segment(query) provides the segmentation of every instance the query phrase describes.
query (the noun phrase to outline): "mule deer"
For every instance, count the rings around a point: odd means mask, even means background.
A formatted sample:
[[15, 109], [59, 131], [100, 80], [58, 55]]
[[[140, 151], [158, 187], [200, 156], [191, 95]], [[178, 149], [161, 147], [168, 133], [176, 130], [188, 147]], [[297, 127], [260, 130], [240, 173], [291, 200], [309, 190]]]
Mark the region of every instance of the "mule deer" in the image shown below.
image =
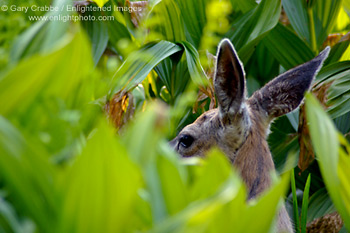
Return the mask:
[[[218, 45], [217, 61], [214, 82], [215, 93], [217, 97], [219, 107], [204, 113], [193, 123], [185, 127], [170, 143], [179, 154], [186, 157], [191, 156], [203, 156], [206, 151], [215, 145], [221, 149], [240, 173], [243, 180], [246, 184], [248, 192], [248, 199], [254, 198], [271, 185], [270, 172], [275, 168], [266, 139], [271, 121], [275, 118], [290, 112], [299, 106], [304, 97], [304, 93], [309, 89], [313, 79], [321, 67], [329, 52], [329, 46], [312, 60], [288, 71], [269, 82], [247, 99], [246, 95], [245, 72], [234, 48], [229, 40], [225, 39]], [[279, 212], [277, 230], [279, 232], [293, 232], [292, 225], [284, 206]]]

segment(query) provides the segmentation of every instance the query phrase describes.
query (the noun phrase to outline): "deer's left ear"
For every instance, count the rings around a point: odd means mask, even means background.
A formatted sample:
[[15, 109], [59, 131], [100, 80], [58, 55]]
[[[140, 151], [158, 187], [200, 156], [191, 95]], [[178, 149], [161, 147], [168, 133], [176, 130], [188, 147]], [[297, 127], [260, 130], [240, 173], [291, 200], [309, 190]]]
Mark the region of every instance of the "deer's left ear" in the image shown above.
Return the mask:
[[262, 88], [254, 93], [252, 97], [249, 100], [250, 106], [254, 108], [263, 109], [270, 120], [290, 112], [298, 107], [304, 97], [304, 93], [309, 89], [314, 78], [322, 66], [324, 61], [328, 56], [330, 49], [328, 46], [319, 55], [313, 59], [282, 74], [268, 83]]
[[219, 45], [218, 49], [216, 70], [214, 82], [215, 93], [217, 97], [221, 114], [231, 117], [235, 116], [239, 111], [245, 99], [245, 75], [241, 61], [240, 61], [234, 48], [230, 41], [228, 39], [224, 39]]

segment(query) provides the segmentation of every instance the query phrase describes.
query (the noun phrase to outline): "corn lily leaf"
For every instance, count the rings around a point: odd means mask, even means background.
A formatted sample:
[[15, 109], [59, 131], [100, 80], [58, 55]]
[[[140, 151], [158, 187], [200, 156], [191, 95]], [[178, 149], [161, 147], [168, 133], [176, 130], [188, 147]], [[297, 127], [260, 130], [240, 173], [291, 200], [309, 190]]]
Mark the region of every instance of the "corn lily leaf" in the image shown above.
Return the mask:
[[275, 27], [278, 22], [279, 17], [281, 10], [281, 2], [274, 0], [262, 0], [255, 8], [246, 13], [236, 21], [233, 24], [233, 29], [226, 35], [233, 43], [235, 47], [238, 51], [240, 58], [243, 62], [243, 63], [247, 62], [253, 51], [258, 42], [271, 30]]
[[[69, 23], [62, 20], [43, 20], [36, 22], [34, 26], [29, 28], [16, 39], [12, 47], [10, 55], [10, 63], [17, 63], [20, 59], [34, 55], [34, 54], [48, 52], [59, 42], [69, 29]], [[71, 0], [55, 0], [53, 3], [53, 7], [56, 7], [60, 10], [56, 11], [50, 11], [44, 15], [47, 17], [51, 17], [54, 19], [66, 17], [74, 13], [69, 11], [67, 6], [73, 4]]]
[[[350, 161], [348, 153], [349, 144], [347, 142], [337, 131], [333, 123], [329, 117], [324, 111], [316, 99], [310, 94], [306, 94], [306, 106], [307, 114], [310, 124], [310, 133], [313, 146], [315, 150], [323, 177], [328, 191], [336, 208], [343, 218], [346, 226], [349, 230], [350, 222], [349, 174], [348, 170], [350, 166]], [[341, 143], [347, 150], [342, 150]]]
[[331, 84], [328, 90], [328, 100], [327, 104], [329, 107], [327, 111], [333, 119], [344, 115], [350, 111], [349, 107], [350, 105], [350, 90], [349, 86], [350, 74], [350, 61], [342, 61], [344, 62], [339, 62], [331, 64], [323, 68], [317, 77], [316, 82], [317, 83], [316, 87], [317, 87], [325, 83], [331, 83]]
[[314, 57], [313, 53], [306, 43], [299, 38], [290, 30], [279, 23], [263, 40], [262, 42], [270, 51], [273, 55], [280, 63], [286, 70], [306, 62], [310, 60]]
[[[55, 95], [67, 99], [71, 92], [90, 71], [92, 64], [91, 53], [87, 39], [83, 33], [78, 31], [76, 34], [65, 38], [60, 47], [48, 54], [34, 56], [29, 59], [21, 61], [17, 66], [5, 73], [0, 79], [0, 98], [6, 101], [1, 108], [0, 113], [6, 116], [11, 113], [25, 111], [27, 107], [33, 104], [33, 100], [40, 95]], [[7, 97], [12, 95], [12, 99]]]
[[[316, 50], [317, 48], [318, 50], [326, 38], [328, 34], [330, 34], [342, 5], [342, 1], [332, 0], [328, 0], [316, 1], [310, 8], [309, 13], [305, 4], [303, 4], [303, 0], [282, 0], [282, 4], [284, 8], [292, 26], [299, 36], [300, 38], [304, 40], [310, 45], [313, 43], [311, 37], [311, 29], [315, 35]], [[314, 23], [310, 22], [309, 18], [312, 18]], [[304, 25], [308, 25], [307, 27]]]
[[106, 3], [110, 0], [94, 0], [94, 1], [99, 7], [103, 7], [105, 4]]
[[[85, 20], [83, 22], [82, 20], [82, 25], [85, 29], [90, 39], [92, 47], [92, 53], [95, 66], [96, 65], [100, 59], [106, 48], [109, 40], [107, 23], [109, 23], [101, 20], [95, 20], [91, 21]], [[86, 12], [84, 16], [92, 16], [97, 18], [102, 16], [101, 11], [93, 11], [91, 12]]]
[[143, 81], [153, 68], [166, 58], [182, 50], [181, 47], [173, 43], [166, 41], [161, 41], [155, 44], [150, 44], [141, 49], [134, 52], [130, 54], [124, 62], [119, 68], [115, 74], [112, 81], [113, 86], [109, 94], [111, 96], [116, 93], [122, 89], [128, 91], [130, 90]]

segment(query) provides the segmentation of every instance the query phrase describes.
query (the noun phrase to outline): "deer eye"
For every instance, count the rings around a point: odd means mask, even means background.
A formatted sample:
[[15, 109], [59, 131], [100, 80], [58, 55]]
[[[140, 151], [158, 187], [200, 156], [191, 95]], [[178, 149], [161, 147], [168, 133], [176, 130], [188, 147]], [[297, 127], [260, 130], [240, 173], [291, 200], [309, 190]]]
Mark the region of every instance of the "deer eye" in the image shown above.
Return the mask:
[[179, 144], [185, 148], [187, 148], [191, 146], [194, 140], [194, 138], [192, 136], [188, 135], [182, 135], [179, 140]]

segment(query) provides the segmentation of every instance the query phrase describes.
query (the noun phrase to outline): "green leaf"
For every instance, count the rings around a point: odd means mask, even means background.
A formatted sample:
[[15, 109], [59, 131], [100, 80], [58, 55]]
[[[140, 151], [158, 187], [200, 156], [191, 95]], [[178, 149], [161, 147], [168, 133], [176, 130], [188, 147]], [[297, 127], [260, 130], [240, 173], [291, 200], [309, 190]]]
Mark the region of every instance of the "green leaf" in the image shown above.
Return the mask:
[[59, 228], [58, 232], [120, 232], [124, 231], [134, 224], [133, 220], [135, 219], [134, 204], [138, 195], [136, 191], [142, 187], [142, 181], [137, 168], [127, 157], [127, 151], [116, 138], [114, 131], [111, 127], [108, 127], [104, 119], [102, 118], [96, 132], [87, 143], [81, 154], [76, 159], [73, 164], [65, 174], [61, 184], [62, 191], [64, 194], [63, 209]]
[[347, 39], [339, 41], [337, 44], [336, 44], [333, 46], [327, 59], [325, 62], [325, 66], [326, 65], [333, 63], [334, 63], [340, 60], [344, 53], [346, 53], [347, 49], [349, 48], [350, 40], [350, 39]]
[[[268, 232], [272, 229], [274, 217], [276, 216], [277, 208], [279, 202], [282, 195], [288, 187], [289, 175], [283, 177], [281, 181], [276, 182], [272, 187], [258, 198], [250, 203], [246, 203], [246, 195], [245, 190], [236, 172], [232, 174], [230, 166], [226, 158], [222, 154], [217, 151], [212, 151], [207, 159], [202, 166], [193, 167], [192, 169], [195, 174], [194, 181], [193, 191], [195, 191], [193, 198], [197, 201], [188, 206], [182, 211], [175, 215], [156, 225], [150, 232], [248, 232]], [[250, 224], [252, 218], [255, 219], [254, 224]]]
[[[314, 33], [316, 37], [316, 49], [320, 48], [327, 36], [331, 31], [333, 27], [339, 12], [341, 8], [341, 1], [335, 0], [325, 0], [315, 1], [315, 4], [310, 8], [309, 12], [303, 4], [303, 0], [282, 0], [282, 3], [288, 17], [292, 26], [299, 36], [301, 38], [307, 42], [311, 45], [312, 41], [311, 35]], [[312, 18], [312, 22], [308, 19], [311, 17]], [[313, 32], [310, 30], [314, 30]]]
[[193, 205], [190, 205], [185, 209], [174, 216], [164, 221], [157, 225], [150, 231], [155, 233], [172, 232], [206, 232], [210, 219], [216, 216], [222, 207], [224, 205], [234, 198], [235, 198], [236, 202], [240, 202], [241, 206], [245, 202], [244, 195], [242, 199], [242, 186], [237, 176], [235, 176], [226, 182], [213, 196], [203, 200], [193, 203]]
[[[163, 105], [152, 104], [134, 123], [130, 125], [123, 138], [125, 144], [130, 158], [139, 165], [149, 194], [149, 199], [153, 222], [156, 223], [163, 221], [168, 215], [169, 209], [173, 213], [177, 211], [174, 206], [172, 206], [168, 198], [171, 198], [171, 194], [167, 193], [164, 195], [163, 191], [168, 192], [168, 184], [164, 184], [164, 179], [161, 179], [158, 171], [163, 169], [167, 166], [172, 166], [162, 159], [158, 158], [158, 151], [160, 139], [164, 131], [166, 111]], [[169, 176], [179, 176], [173, 169], [167, 172], [174, 172], [176, 173]], [[177, 187], [179, 188], [178, 192], [182, 192], [180, 183]], [[177, 203], [183, 203], [182, 200], [177, 200]]]
[[35, 226], [34, 226], [33, 222], [27, 219], [21, 221], [12, 205], [4, 200], [1, 196], [0, 198], [0, 220], [1, 218], [0, 231], [3, 232], [14, 232], [19, 233], [24, 232], [33, 233], [34, 231]]
[[22, 214], [30, 216], [36, 223], [39, 230], [46, 232], [56, 226], [58, 214], [57, 208], [60, 204], [60, 200], [58, 194], [56, 169], [48, 160], [49, 156], [43, 147], [34, 140], [27, 140], [31, 137], [25, 137], [8, 121], [0, 116], [0, 176], [6, 188], [10, 191], [12, 200], [16, 208]]
[[350, 74], [350, 62], [346, 61], [342, 62], [338, 62], [327, 66], [321, 71], [317, 77], [317, 84], [316, 88], [322, 84], [331, 82], [331, 85], [328, 91], [328, 100], [327, 105], [331, 106], [327, 110], [333, 119], [344, 115], [350, 111], [349, 107], [350, 105], [350, 90], [349, 86]]
[[308, 25], [309, 25], [307, 13], [305, 6], [304, 7], [303, 2], [304, 0], [282, 0], [282, 4], [284, 9], [293, 28], [297, 33], [301, 39], [309, 43], [310, 45], [310, 33], [308, 29]]
[[342, 1], [336, 0], [323, 0], [321, 1], [315, 1], [315, 4], [313, 9], [314, 13], [315, 28], [316, 34], [317, 44], [318, 46], [322, 45], [322, 44], [333, 28], [339, 13], [341, 9], [342, 3]]
[[113, 95], [122, 89], [129, 91], [137, 85], [142, 82], [155, 66], [161, 62], [161, 61], [177, 52], [181, 51], [181, 47], [177, 45], [167, 41], [161, 41], [155, 44], [150, 44], [141, 49], [130, 54], [128, 57], [115, 74], [113, 78], [112, 84], [114, 87], [110, 90], [109, 96]]
[[[10, 62], [13, 63], [17, 63], [20, 59], [33, 54], [39, 51], [40, 49], [41, 43], [41, 39], [45, 36], [48, 25], [48, 21], [39, 21], [33, 25], [28, 29], [21, 34], [14, 42], [13, 46], [10, 52]], [[40, 41], [37, 39], [34, 38], [40, 38]]]
[[233, 28], [226, 36], [230, 38], [238, 52], [241, 60], [245, 63], [249, 58], [254, 50], [254, 48], [257, 44], [269, 31], [275, 27], [278, 22], [281, 10], [281, 2], [277, 0], [262, 0], [254, 9], [246, 13], [233, 24]]
[[329, 95], [328, 96], [330, 102], [341, 95], [345, 95], [344, 94], [350, 91], [350, 85], [349, 87], [350, 81], [350, 70], [349, 70], [336, 75], [339, 77], [337, 79], [336, 77], [329, 91]]
[[[96, 66], [99, 61], [105, 50], [109, 39], [108, 34], [108, 29], [104, 21], [98, 20], [93, 20], [89, 21], [87, 20], [83, 20], [81, 24], [85, 29], [86, 30], [91, 42], [92, 48], [92, 52], [94, 63]], [[102, 16], [101, 11], [93, 11], [91, 12], [87, 12], [83, 15], [91, 18], [91, 16], [96, 18], [97, 19]]]
[[165, 59], [159, 64], [155, 67], [154, 71], [155, 70], [169, 92], [171, 98], [168, 103], [173, 103], [178, 96], [184, 91], [187, 86], [188, 82], [190, 81], [191, 77], [188, 70], [187, 62], [182, 52], [179, 52]]
[[249, 11], [255, 7], [256, 7], [257, 4], [255, 0], [248, 0], [244, 1], [236, 0], [231, 0], [232, 7], [234, 10], [238, 9], [244, 13], [248, 12]]
[[[221, 215], [215, 220], [220, 222], [220, 232], [262, 232], [260, 233], [273, 231], [275, 217], [278, 215], [280, 205], [279, 204], [283, 195], [288, 187], [290, 174], [286, 174], [267, 191], [251, 203], [249, 202], [247, 206], [239, 202], [243, 200], [240, 195], [235, 199], [230, 202], [228, 206], [222, 210]], [[216, 225], [213, 221], [213, 227], [211, 232], [216, 232]], [[250, 224], [252, 219], [255, 219], [254, 224]], [[223, 219], [220, 221], [219, 219]]]
[[[346, 141], [337, 134], [334, 124], [324, 111], [316, 99], [310, 94], [306, 94], [306, 110], [308, 119], [310, 123], [310, 133], [313, 145], [319, 162], [320, 169], [328, 191], [331, 197], [333, 202], [345, 223], [345, 225], [349, 230], [350, 222], [350, 213], [348, 181], [349, 179], [347, 172], [350, 165], [349, 159], [343, 154], [345, 153], [339, 146], [338, 135], [341, 141], [343, 145]], [[348, 145], [345, 145], [346, 148], [350, 148]]]
[[164, 156], [159, 156], [157, 162], [158, 174], [162, 174], [160, 178], [161, 188], [164, 200], [167, 208], [167, 212], [168, 212], [170, 216], [175, 214], [179, 212], [186, 207], [189, 203], [188, 191], [186, 186], [177, 167], [176, 167], [174, 163]]
[[181, 12], [178, 6], [175, 1], [171, 0], [162, 0], [157, 3], [153, 8], [151, 13], [155, 14], [151, 16], [152, 20], [156, 20], [156, 26], [153, 31], [161, 33], [165, 37], [161, 39], [164, 39], [173, 42], [181, 41], [186, 39], [185, 36], [185, 32], [183, 22], [181, 18]]
[[344, 72], [350, 69], [350, 61], [341, 61], [343, 62], [339, 62], [325, 66], [319, 73], [316, 78], [317, 85], [321, 84], [323, 82], [328, 81], [332, 81], [339, 77], [334, 75], [336, 75], [342, 72]]
[[[69, 28], [69, 23], [63, 20], [53, 20], [49, 22], [49, 25], [45, 35], [46, 35], [46, 37], [43, 42], [41, 46], [41, 50], [42, 52], [46, 52], [50, 51], [53, 47], [67, 32]], [[50, 15], [54, 17], [54, 19], [66, 17], [73, 14], [73, 11], [68, 10], [70, 9], [67, 6], [74, 4], [72, 0], [54, 0], [52, 5], [60, 10], [56, 11], [50, 11], [49, 14]]]
[[300, 220], [301, 233], [306, 233], [307, 218], [307, 214], [309, 201], [309, 195], [311, 179], [311, 174], [309, 174], [309, 175], [306, 182], [303, 195], [302, 207], [301, 214], [301, 222]]
[[[18, 37], [13, 44], [12, 49], [10, 55], [10, 59], [12, 63], [17, 63], [20, 59], [31, 56], [38, 53], [46, 53], [50, 51], [63, 37], [69, 28], [69, 23], [62, 20], [43, 20], [37, 22], [31, 27]], [[68, 5], [72, 5], [72, 0], [55, 0], [51, 6], [56, 7], [60, 10], [48, 12], [45, 16], [55, 19], [66, 17], [74, 13], [68, 11]]]
[[333, 105], [329, 108], [327, 110], [332, 117], [332, 118], [336, 118], [342, 116], [350, 111], [349, 109], [350, 105], [350, 93], [347, 93], [336, 99], [330, 102], [331, 105]]
[[[310, 130], [312, 142], [314, 146], [316, 154], [317, 154], [320, 161], [320, 165], [321, 171], [325, 171], [327, 164], [328, 171], [327, 176], [330, 179], [325, 179], [329, 191], [333, 192], [332, 188], [336, 186], [338, 182], [336, 181], [338, 180], [335, 172], [337, 168], [338, 160], [337, 152], [339, 144], [337, 138], [337, 134], [333, 123], [324, 112], [324, 111], [320, 105], [317, 101], [311, 94], [306, 94], [307, 111], [307, 115], [310, 122]], [[322, 123], [323, 127], [319, 127]], [[332, 179], [334, 182], [330, 182]]]
[[279, 23], [263, 40], [262, 43], [268, 48], [271, 53], [279, 62], [286, 70], [290, 69], [296, 66], [304, 63], [310, 60], [314, 57], [313, 53], [309, 47], [299, 38], [290, 30]]
[[94, 0], [94, 1], [98, 6], [102, 8], [104, 5], [104, 4], [108, 2], [110, 0]]
[[339, 191], [345, 206], [344, 207], [348, 213], [340, 212], [344, 220], [345, 225], [347, 229], [350, 229], [350, 217], [349, 219], [350, 213], [350, 176], [348, 170], [349, 172], [350, 162], [350, 145], [346, 139], [341, 135], [339, 137], [341, 145], [339, 149], [339, 160], [338, 167], [337, 171], [340, 183], [340, 187]]
[[[289, 184], [290, 174], [286, 172], [281, 178], [278, 183], [271, 187], [270, 190], [265, 193], [262, 197], [258, 199], [257, 205], [250, 208], [246, 219], [246, 223], [242, 225], [241, 232], [245, 232], [245, 226], [248, 226], [247, 232], [267, 232], [272, 229], [274, 217], [277, 216], [281, 205], [278, 205], [282, 202], [281, 200], [285, 193], [288, 188]], [[253, 224], [248, 224], [252, 219], [260, 219], [257, 222], [260, 226]], [[265, 211], [263, 210], [267, 211], [263, 214], [261, 214]], [[250, 221], [248, 220], [250, 217]]]
[[[209, 197], [215, 194], [219, 189], [229, 178], [231, 174], [232, 170], [226, 158], [222, 154], [219, 150], [215, 149], [209, 152], [206, 159], [203, 163], [201, 167], [197, 168], [195, 172], [196, 178], [196, 182], [192, 184], [191, 190], [190, 197], [192, 201], [197, 200], [201, 200]], [[218, 170], [219, 166], [222, 169]]]
[[345, 9], [350, 10], [350, 1], [348, 0], [343, 0], [343, 4], [344, 8], [347, 8]]
[[[299, 149], [298, 138], [295, 134], [296, 130], [292, 126], [289, 119], [285, 116], [276, 119], [271, 125], [271, 133], [268, 138], [269, 145], [271, 150], [277, 171], [280, 172], [284, 170], [286, 158], [290, 151], [296, 151]], [[297, 153], [290, 154], [295, 157], [295, 166], [297, 165], [298, 157]]]
[[128, 51], [124, 51], [123, 49], [125, 45], [128, 41], [131, 41], [133, 37], [127, 26], [127, 23], [125, 18], [122, 12], [113, 10], [119, 6], [113, 1], [111, 1], [112, 12], [104, 12], [109, 16], [113, 17], [113, 20], [109, 20], [105, 23], [107, 26], [108, 30], [108, 34], [110, 46], [122, 56], [126, 56]]
[[52, 95], [59, 96], [63, 98], [68, 98], [72, 91], [89, 72], [92, 66], [92, 61], [90, 53], [89, 45], [84, 35], [79, 30], [76, 34], [66, 38], [62, 47], [52, 53], [45, 55], [37, 55], [21, 62], [14, 68], [0, 77], [0, 98], [7, 101], [0, 110], [0, 114], [7, 115], [13, 112], [23, 111], [40, 95]]
[[327, 188], [321, 188], [313, 194], [310, 198], [309, 202], [309, 206], [307, 214], [307, 222], [310, 222], [325, 215], [336, 211], [336, 210], [330, 198], [326, 189]]
[[197, 50], [189, 43], [185, 41], [181, 42], [183, 46], [185, 51], [187, 64], [189, 72], [193, 81], [196, 85], [202, 85], [202, 86], [207, 84], [207, 80], [203, 68], [200, 63], [199, 56]]
[[176, 0], [177, 5], [178, 5], [182, 20], [183, 20], [185, 28], [187, 42], [188, 41], [198, 49], [200, 43], [204, 28], [206, 24], [206, 7], [209, 0]]
[[291, 185], [293, 200], [293, 213], [294, 221], [295, 227], [294, 225], [295, 231], [295, 232], [299, 232], [300, 230], [300, 222], [299, 213], [298, 202], [296, 192], [295, 177], [294, 173], [294, 169], [292, 169], [291, 176]]

